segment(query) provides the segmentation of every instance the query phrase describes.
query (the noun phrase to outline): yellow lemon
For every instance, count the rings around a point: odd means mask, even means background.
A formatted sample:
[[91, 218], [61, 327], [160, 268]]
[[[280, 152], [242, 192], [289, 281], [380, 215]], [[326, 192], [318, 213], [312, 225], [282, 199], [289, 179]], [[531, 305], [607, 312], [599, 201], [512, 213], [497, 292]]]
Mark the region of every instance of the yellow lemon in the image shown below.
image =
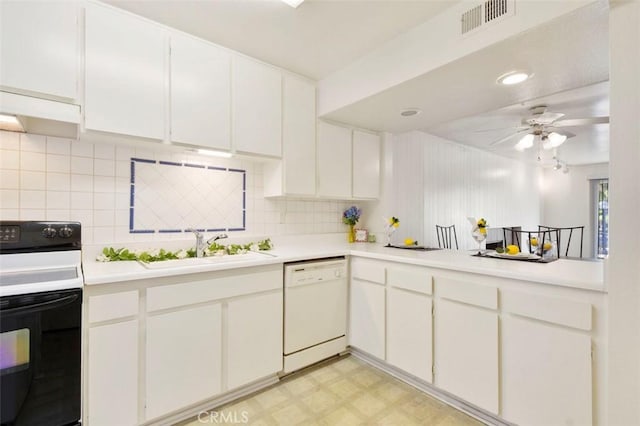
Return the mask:
[[543, 250], [547, 251], [547, 250], [551, 249], [552, 245], [550, 242], [545, 242], [543, 246]]
[[506, 253], [511, 255], [515, 255], [519, 253], [520, 251], [519, 247], [515, 245], [508, 245], [506, 248]]
[[393, 222], [393, 227], [396, 228], [400, 227], [399, 226], [399, 222], [395, 222], [394, 224]]
[[414, 244], [414, 240], [410, 238], [406, 238], [404, 241], [404, 244], [407, 245], [412, 245]]
[[532, 246], [536, 246], [538, 245], [538, 241], [536, 237], [532, 237], [530, 240], [531, 247]]

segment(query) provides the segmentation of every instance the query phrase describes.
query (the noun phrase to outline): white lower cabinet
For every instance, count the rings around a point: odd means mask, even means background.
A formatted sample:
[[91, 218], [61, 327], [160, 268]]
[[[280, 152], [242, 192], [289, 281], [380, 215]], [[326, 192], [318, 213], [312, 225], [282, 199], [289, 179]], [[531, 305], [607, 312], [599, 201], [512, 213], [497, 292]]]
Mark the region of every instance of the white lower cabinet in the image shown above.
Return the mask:
[[93, 327], [88, 330], [88, 370], [87, 374], [88, 382], [87, 388], [88, 392], [86, 396], [88, 409], [87, 423], [93, 426], [109, 426], [116, 425], [125, 426], [138, 424], [138, 320], [130, 320], [124, 322]]
[[498, 313], [443, 299], [438, 301], [435, 312], [436, 331], [435, 340], [435, 385], [493, 413], [498, 413], [499, 399], [498, 384], [499, 380], [498, 363]]
[[592, 425], [592, 379], [591, 338], [587, 334], [521, 318], [509, 316], [502, 320], [502, 335], [503, 417], [521, 426], [572, 425]]
[[283, 326], [283, 298], [282, 291], [268, 294], [247, 297], [228, 302], [227, 315], [227, 389], [233, 389], [282, 370]]
[[350, 345], [355, 347], [382, 360], [385, 360], [385, 320], [386, 316], [385, 303], [385, 287], [379, 284], [360, 280], [352, 279], [350, 291], [350, 318], [349, 339]]
[[147, 319], [146, 346], [146, 419], [152, 419], [180, 408], [212, 397], [221, 392], [221, 352], [222, 334], [221, 327], [222, 321], [220, 304], [205, 306], [152, 316]]
[[432, 382], [432, 298], [426, 295], [395, 288], [389, 288], [387, 302], [387, 362], [427, 382]]

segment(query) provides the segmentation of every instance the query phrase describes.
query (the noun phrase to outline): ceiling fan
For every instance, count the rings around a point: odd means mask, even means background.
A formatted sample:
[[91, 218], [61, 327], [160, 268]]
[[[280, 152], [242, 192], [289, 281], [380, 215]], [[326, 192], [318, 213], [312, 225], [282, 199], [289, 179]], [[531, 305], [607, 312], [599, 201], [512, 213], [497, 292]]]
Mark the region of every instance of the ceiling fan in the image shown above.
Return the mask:
[[539, 141], [539, 146], [546, 150], [556, 148], [563, 144], [567, 139], [575, 136], [575, 134], [559, 128], [605, 123], [609, 123], [609, 117], [596, 117], [559, 120], [566, 114], [551, 112], [547, 112], [547, 105], [538, 105], [530, 108], [531, 116], [522, 118], [520, 126], [511, 129], [516, 132], [491, 143], [490, 146], [495, 146], [510, 140], [517, 135], [524, 134], [519, 140], [514, 147], [520, 151], [533, 147], [536, 139]]

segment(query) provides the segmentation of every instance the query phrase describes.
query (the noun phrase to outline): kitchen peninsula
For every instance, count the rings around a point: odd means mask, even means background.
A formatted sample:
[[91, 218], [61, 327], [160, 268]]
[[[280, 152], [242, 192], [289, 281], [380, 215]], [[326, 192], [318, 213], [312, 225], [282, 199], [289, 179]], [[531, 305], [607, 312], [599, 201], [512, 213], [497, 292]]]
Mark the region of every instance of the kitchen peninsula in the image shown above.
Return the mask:
[[[424, 252], [394, 249], [366, 243], [346, 244], [341, 236], [283, 237], [268, 254], [250, 255], [241, 260], [149, 269], [136, 262], [94, 262], [97, 250], [85, 249], [86, 312], [85, 349], [87, 398], [83, 411], [92, 424], [127, 423], [140, 424], [178, 421], [276, 382], [282, 369], [282, 270], [286, 262], [348, 255], [350, 272], [348, 341], [353, 354], [411, 384], [489, 423], [510, 422], [521, 424], [604, 424], [604, 364], [606, 353], [606, 290], [603, 284], [603, 263], [562, 259], [546, 264], [472, 257], [469, 252], [444, 250]], [[182, 377], [170, 390], [160, 384], [174, 375]], [[165, 344], [167, 333], [181, 342], [177, 347]], [[114, 398], [123, 400], [122, 410], [112, 413]], [[204, 328], [211, 339], [204, 341], [201, 337]]]

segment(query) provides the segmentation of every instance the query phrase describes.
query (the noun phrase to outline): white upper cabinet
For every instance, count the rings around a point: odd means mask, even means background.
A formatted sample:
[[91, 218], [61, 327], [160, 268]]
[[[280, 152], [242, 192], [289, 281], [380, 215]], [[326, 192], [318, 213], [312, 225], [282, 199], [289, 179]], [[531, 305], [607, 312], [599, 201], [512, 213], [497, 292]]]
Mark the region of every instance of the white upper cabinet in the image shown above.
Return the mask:
[[346, 198], [351, 198], [352, 174], [352, 155], [351, 130], [346, 128], [323, 122], [318, 122], [318, 144], [317, 148], [318, 180], [318, 195], [323, 197]]
[[373, 134], [360, 131], [354, 129], [353, 136], [353, 198], [369, 198], [374, 199], [379, 197], [380, 189], [380, 157], [381, 145], [380, 136]]
[[264, 166], [265, 185], [264, 186], [265, 196], [281, 196], [285, 195], [306, 196], [314, 196], [316, 192], [316, 114], [315, 110], [316, 100], [315, 85], [300, 78], [285, 74], [283, 78], [283, 130], [282, 144], [283, 156], [282, 161], [267, 163]]
[[165, 28], [129, 14], [96, 4], [88, 4], [86, 9], [85, 52], [85, 129], [102, 131], [161, 140], [165, 138], [165, 118], [167, 85], [168, 33]]
[[282, 157], [282, 77], [279, 70], [242, 56], [233, 56], [232, 65], [232, 105], [233, 125], [232, 136], [234, 148], [237, 152], [277, 157]]
[[231, 121], [230, 114], [231, 91], [230, 74], [230, 53], [213, 45], [186, 35], [176, 33], [171, 36], [171, 140], [175, 142], [225, 150], [231, 150], [230, 125]]
[[78, 4], [73, 1], [49, 1], [45, 2], [23, 1], [1, 1], [0, 6], [0, 86], [9, 91], [17, 90], [30, 94], [43, 94], [74, 101], [77, 97], [78, 73]]

